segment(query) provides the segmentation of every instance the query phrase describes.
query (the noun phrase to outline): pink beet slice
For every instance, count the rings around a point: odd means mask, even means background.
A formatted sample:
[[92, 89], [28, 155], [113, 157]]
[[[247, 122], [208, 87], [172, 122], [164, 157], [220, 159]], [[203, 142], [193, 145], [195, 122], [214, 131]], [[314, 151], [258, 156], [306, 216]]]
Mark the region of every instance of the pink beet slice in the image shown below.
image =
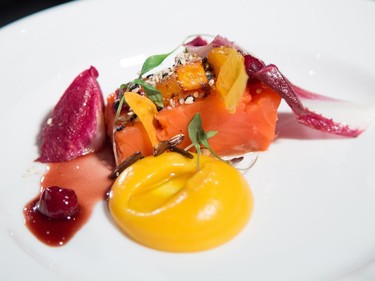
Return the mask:
[[41, 142], [40, 157], [36, 160], [44, 163], [69, 161], [79, 156], [93, 152], [101, 147], [105, 140], [104, 105], [104, 101], [101, 89], [96, 79], [99, 75], [97, 70], [93, 67], [91, 67], [79, 74], [67, 89], [56, 105], [46, 122], [43, 124], [41, 134]]

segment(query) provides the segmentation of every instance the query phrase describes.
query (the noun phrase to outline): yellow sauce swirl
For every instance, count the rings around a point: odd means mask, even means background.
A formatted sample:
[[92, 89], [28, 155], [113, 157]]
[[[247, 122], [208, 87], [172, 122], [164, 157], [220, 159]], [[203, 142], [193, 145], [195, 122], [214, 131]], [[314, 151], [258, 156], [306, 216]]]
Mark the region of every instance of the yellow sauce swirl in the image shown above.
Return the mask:
[[207, 156], [200, 155], [200, 169], [197, 171], [197, 159], [188, 159], [177, 153], [169, 152], [156, 157], [151, 156], [140, 160], [126, 169], [117, 179], [111, 189], [109, 200], [109, 210], [114, 220], [123, 231], [134, 240], [146, 246], [159, 250], [175, 252], [190, 252], [210, 249], [226, 242], [238, 234], [246, 225], [251, 215], [253, 208], [253, 198], [248, 184], [242, 175], [235, 168], [220, 160]]

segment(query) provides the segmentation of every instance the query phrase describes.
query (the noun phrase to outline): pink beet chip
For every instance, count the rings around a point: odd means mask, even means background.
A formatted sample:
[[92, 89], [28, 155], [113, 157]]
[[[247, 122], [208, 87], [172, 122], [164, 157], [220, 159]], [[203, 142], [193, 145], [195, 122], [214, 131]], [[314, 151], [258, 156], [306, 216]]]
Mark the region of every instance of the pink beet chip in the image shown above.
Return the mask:
[[36, 160], [44, 163], [69, 161], [74, 159], [79, 156], [93, 152], [101, 147], [105, 140], [104, 109], [104, 101], [101, 89], [96, 79], [98, 76], [98, 71], [93, 67], [91, 67], [79, 74], [67, 89], [56, 105], [46, 122], [43, 124], [41, 134], [41, 142], [40, 157]]

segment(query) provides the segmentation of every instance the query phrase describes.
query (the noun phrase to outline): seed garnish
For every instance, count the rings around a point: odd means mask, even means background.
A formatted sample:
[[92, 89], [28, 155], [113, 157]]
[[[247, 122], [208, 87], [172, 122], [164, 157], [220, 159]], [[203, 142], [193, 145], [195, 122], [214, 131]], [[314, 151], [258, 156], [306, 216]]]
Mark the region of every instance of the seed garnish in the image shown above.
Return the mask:
[[163, 153], [167, 150], [173, 151], [181, 154], [186, 157], [191, 158], [193, 157], [191, 153], [188, 152], [177, 147], [177, 145], [181, 144], [185, 138], [184, 134], [178, 134], [170, 139], [159, 142], [158, 144], [154, 146], [153, 155], [157, 156]]
[[113, 172], [109, 176], [110, 179], [116, 179], [121, 173], [123, 171], [128, 167], [136, 162], [137, 161], [144, 157], [143, 156], [141, 152], [139, 151], [137, 152], [136, 152], [127, 158], [117, 166]]

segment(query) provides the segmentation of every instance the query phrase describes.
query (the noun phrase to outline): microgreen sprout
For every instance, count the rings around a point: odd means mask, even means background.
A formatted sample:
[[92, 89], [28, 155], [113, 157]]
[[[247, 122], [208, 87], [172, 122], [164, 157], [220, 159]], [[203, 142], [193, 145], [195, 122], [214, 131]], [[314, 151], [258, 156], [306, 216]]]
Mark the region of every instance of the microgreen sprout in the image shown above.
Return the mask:
[[[203, 129], [202, 124], [202, 120], [199, 112], [194, 115], [194, 116], [189, 123], [188, 127], [188, 131], [189, 137], [192, 142], [192, 146], [194, 146], [196, 150], [197, 154], [197, 169], [200, 169], [200, 161], [199, 157], [201, 152], [201, 146], [205, 147], [209, 150], [212, 155], [219, 159], [221, 159], [211, 148], [208, 142], [208, 139], [216, 135], [218, 131], [211, 131], [205, 132]], [[186, 148], [189, 149], [190, 147]]]

